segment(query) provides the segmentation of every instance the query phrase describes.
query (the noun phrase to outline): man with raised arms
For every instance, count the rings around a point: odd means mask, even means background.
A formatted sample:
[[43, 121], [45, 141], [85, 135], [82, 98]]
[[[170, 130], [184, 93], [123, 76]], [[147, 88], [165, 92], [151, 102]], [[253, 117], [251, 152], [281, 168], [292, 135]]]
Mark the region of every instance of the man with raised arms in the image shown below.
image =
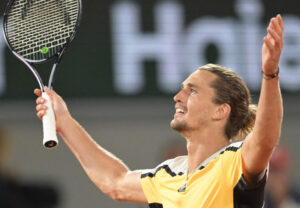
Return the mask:
[[[97, 144], [88, 134], [71, 116], [63, 99], [52, 90], [45, 89], [52, 101], [55, 114], [57, 131], [79, 161], [89, 177], [100, 190], [115, 200], [142, 203], [148, 203], [150, 208], [159, 208], [238, 207], [263, 207], [263, 195], [266, 179], [268, 162], [272, 152], [280, 136], [283, 109], [279, 83], [279, 70], [278, 66], [283, 45], [283, 23], [281, 15], [271, 18], [262, 47], [262, 81], [260, 97], [257, 108], [251, 104], [249, 91], [242, 79], [233, 72], [221, 66], [210, 64], [200, 67], [183, 82], [181, 89], [174, 97], [176, 111], [170, 126], [186, 138], [188, 155], [168, 160], [153, 169], [132, 171], [120, 160]], [[46, 111], [45, 101], [41, 96], [41, 91], [36, 88], [37, 102], [37, 116], [41, 119]], [[235, 139], [243, 141], [234, 143]]]

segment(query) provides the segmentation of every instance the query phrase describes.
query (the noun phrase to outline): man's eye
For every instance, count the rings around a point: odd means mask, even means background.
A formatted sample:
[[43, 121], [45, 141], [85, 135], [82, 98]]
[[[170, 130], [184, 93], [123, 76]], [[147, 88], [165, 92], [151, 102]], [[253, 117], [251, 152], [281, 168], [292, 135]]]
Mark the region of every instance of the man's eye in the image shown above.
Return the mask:
[[194, 89], [191, 89], [192, 94], [193, 93], [194, 93], [198, 92]]

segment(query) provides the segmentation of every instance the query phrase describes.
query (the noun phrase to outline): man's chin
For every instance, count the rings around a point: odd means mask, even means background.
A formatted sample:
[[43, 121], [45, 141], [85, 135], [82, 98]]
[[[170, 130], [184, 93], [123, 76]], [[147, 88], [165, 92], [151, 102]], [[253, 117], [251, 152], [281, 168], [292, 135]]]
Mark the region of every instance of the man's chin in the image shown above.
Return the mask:
[[186, 128], [186, 127], [185, 123], [176, 121], [174, 118], [170, 123], [170, 127], [175, 130], [180, 132], [181, 131], [185, 130]]

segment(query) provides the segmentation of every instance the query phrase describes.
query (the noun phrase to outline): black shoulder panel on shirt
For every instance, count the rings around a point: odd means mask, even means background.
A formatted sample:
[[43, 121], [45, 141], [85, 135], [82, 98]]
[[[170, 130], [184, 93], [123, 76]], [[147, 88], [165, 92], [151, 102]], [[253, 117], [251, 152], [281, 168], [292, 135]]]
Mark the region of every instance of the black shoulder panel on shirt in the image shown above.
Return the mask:
[[242, 147], [240, 146], [241, 147], [230, 146], [226, 148], [225, 151], [231, 151], [235, 152]]
[[234, 208], [262, 208], [264, 203], [264, 190], [266, 182], [266, 174], [267, 176], [266, 172], [265, 175], [261, 181], [254, 185], [248, 185], [243, 176], [241, 178], [237, 184], [234, 189]]
[[[141, 178], [150, 177], [152, 178], [155, 177], [156, 173], [160, 171], [162, 169], [164, 169], [169, 175], [173, 177], [177, 175], [182, 175], [185, 173], [181, 172], [180, 172], [177, 174], [171, 170], [169, 166], [166, 164], [161, 166], [160, 166], [156, 169], [154, 173], [153, 172], [145, 173], [141, 175]], [[233, 146], [228, 146], [228, 147], [224, 149], [226, 150], [221, 151], [218, 156], [222, 154], [227, 151], [231, 151], [236, 152], [239, 148], [240, 150], [241, 146], [237, 147]], [[201, 166], [197, 169], [200, 170], [201, 170], [205, 168], [207, 166]]]
[[150, 203], [149, 206], [149, 208], [163, 208], [163, 205], [159, 203]]
[[[152, 172], [146, 173], [141, 175], [141, 178], [150, 177], [154, 177], [158, 171], [159, 172], [161, 169], [165, 169], [166, 172], [173, 177], [176, 176], [176, 173], [172, 171], [168, 165], [163, 165], [156, 169], [155, 173], [150, 173]], [[181, 172], [177, 175], [183, 175], [183, 172]]]

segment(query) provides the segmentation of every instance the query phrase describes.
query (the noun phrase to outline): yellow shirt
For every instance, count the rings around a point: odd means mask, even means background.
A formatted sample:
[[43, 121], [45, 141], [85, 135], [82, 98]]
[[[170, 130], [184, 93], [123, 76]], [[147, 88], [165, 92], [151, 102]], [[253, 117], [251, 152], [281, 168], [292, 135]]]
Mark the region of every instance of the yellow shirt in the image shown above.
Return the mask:
[[152, 170], [144, 170], [141, 179], [142, 187], [149, 203], [150, 208], [230, 208], [236, 207], [250, 208], [261, 208], [263, 205], [263, 195], [266, 177], [254, 186], [248, 185], [242, 175], [242, 161], [241, 150], [242, 142], [238, 142], [232, 144], [217, 152], [203, 162], [195, 172], [187, 176], [187, 171], [188, 165], [187, 156], [181, 156], [164, 162]]

